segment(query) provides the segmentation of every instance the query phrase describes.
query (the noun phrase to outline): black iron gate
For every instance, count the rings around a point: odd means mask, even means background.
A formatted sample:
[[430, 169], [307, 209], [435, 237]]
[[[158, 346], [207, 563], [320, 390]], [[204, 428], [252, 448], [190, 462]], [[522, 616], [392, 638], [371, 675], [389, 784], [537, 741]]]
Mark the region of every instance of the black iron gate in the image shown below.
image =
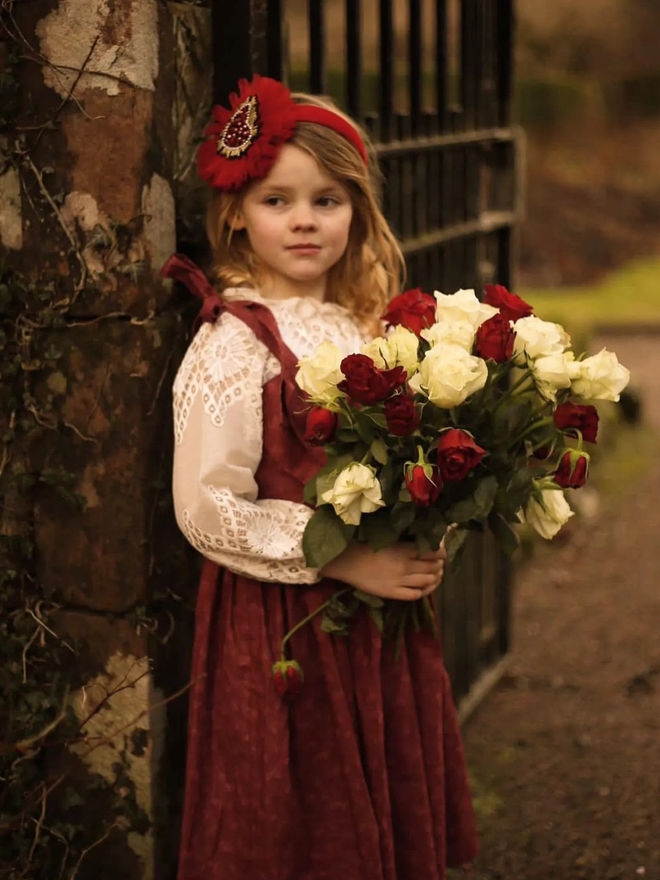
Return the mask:
[[[514, 0], [227, 0], [213, 0], [214, 100], [223, 103], [239, 78], [256, 72], [282, 79], [293, 87], [332, 95], [352, 116], [365, 124], [374, 138], [385, 179], [385, 212], [402, 245], [408, 268], [407, 286], [452, 292], [461, 287], [480, 289], [489, 281], [510, 284], [513, 229], [516, 221], [516, 141], [511, 124]], [[466, 711], [497, 676], [509, 646], [509, 570], [488, 535], [475, 539], [459, 578], [448, 578], [441, 591], [445, 654], [456, 697]]]

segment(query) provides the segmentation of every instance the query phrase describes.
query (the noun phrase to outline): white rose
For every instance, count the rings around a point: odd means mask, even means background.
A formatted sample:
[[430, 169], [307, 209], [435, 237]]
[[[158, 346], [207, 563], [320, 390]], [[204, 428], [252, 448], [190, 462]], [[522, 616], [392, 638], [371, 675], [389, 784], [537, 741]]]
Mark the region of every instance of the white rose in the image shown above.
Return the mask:
[[450, 344], [457, 345], [469, 352], [471, 352], [474, 343], [475, 333], [475, 329], [469, 321], [465, 320], [456, 320], [448, 321], [444, 320], [421, 331], [421, 336], [433, 346], [440, 344]]
[[300, 388], [308, 394], [313, 401], [320, 404], [326, 404], [334, 402], [341, 394], [336, 385], [344, 379], [340, 366], [344, 356], [339, 347], [329, 341], [325, 341], [320, 344], [311, 355], [303, 357], [298, 364], [299, 368], [296, 377], [296, 382]]
[[358, 525], [363, 513], [371, 513], [384, 505], [380, 484], [373, 468], [359, 463], [353, 463], [342, 470], [336, 479], [333, 488], [325, 492], [321, 497], [323, 502], [331, 504], [339, 517], [349, 525]]
[[378, 337], [362, 346], [361, 352], [371, 358], [378, 369], [388, 369], [398, 366], [403, 367], [408, 375], [412, 376], [418, 368], [418, 357], [419, 341], [415, 333], [398, 324], [394, 331], [385, 338]]
[[549, 540], [555, 536], [561, 528], [574, 514], [565, 498], [563, 491], [559, 489], [545, 489], [541, 491], [542, 498], [540, 502], [534, 497], [530, 496], [522, 516], [523, 522], [527, 522], [545, 539]]
[[410, 386], [414, 391], [423, 393], [434, 403], [440, 407], [449, 408], [460, 404], [473, 393], [483, 387], [488, 375], [488, 369], [484, 360], [473, 356], [457, 345], [439, 344], [430, 349], [420, 364], [419, 372], [410, 381]]
[[534, 316], [518, 319], [513, 325], [516, 335], [514, 346], [514, 355], [519, 363], [524, 363], [524, 352], [532, 359], [562, 353], [566, 347], [568, 336], [560, 325], [542, 320]]
[[589, 400], [603, 400], [618, 401], [622, 390], [627, 386], [630, 378], [630, 371], [619, 363], [616, 354], [603, 348], [599, 353], [578, 363], [579, 372], [572, 384], [572, 390], [576, 395]]
[[532, 364], [533, 372], [542, 394], [549, 400], [556, 400], [557, 390], [570, 387], [572, 380], [576, 378], [580, 369], [573, 352], [564, 352], [559, 354], [555, 354], [538, 357]]
[[451, 295], [446, 295], [438, 291], [434, 292], [437, 303], [436, 310], [436, 322], [443, 322], [467, 321], [475, 331], [485, 321], [497, 314], [499, 310], [492, 306], [481, 303], [473, 290], [462, 289]]

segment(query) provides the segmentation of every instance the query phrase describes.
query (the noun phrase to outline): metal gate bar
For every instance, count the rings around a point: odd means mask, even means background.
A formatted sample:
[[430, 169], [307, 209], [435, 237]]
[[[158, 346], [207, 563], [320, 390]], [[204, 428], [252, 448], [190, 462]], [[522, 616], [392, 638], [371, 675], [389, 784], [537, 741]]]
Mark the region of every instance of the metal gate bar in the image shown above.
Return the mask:
[[[285, 79], [304, 72], [311, 91], [321, 93], [330, 88], [336, 100], [371, 132], [385, 179], [384, 212], [400, 240], [407, 261], [408, 285], [449, 292], [465, 286], [480, 290], [485, 282], [511, 283], [512, 235], [517, 218], [516, 134], [511, 125], [511, 96], [513, 77], [514, 0], [407, 0], [404, 34], [397, 18], [394, 0], [214, 0], [214, 99], [222, 103], [239, 78], [257, 72]], [[460, 579], [448, 578], [440, 594], [446, 660], [456, 696], [466, 713], [500, 668], [509, 646], [509, 568], [489, 535], [475, 537]], [[341, 69], [328, 69], [328, 57], [335, 59], [337, 38], [327, 30], [328, 16], [340, 13], [345, 24]], [[364, 69], [364, 39], [378, 34], [378, 70]], [[303, 37], [308, 51], [299, 71], [292, 68], [292, 50]], [[407, 57], [403, 78], [395, 59], [396, 47], [404, 47]], [[300, 12], [306, 13], [306, 33], [300, 34], [296, 24]], [[435, 41], [428, 41], [435, 24]], [[426, 84], [434, 95], [430, 102]]]

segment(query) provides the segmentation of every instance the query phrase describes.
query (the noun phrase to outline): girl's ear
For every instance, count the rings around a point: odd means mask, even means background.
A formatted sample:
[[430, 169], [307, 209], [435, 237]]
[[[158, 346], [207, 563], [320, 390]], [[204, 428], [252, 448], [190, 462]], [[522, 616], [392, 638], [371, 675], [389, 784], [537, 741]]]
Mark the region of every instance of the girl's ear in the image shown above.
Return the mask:
[[246, 225], [243, 216], [242, 212], [240, 208], [238, 208], [228, 223], [232, 231], [239, 231], [244, 230]]

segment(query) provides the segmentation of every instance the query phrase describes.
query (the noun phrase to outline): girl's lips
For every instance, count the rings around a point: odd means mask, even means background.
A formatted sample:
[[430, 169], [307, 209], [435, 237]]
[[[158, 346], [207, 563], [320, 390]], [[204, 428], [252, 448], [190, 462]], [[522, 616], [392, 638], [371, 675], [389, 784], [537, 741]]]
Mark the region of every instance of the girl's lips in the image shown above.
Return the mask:
[[290, 246], [287, 249], [287, 250], [306, 253], [311, 252], [318, 252], [322, 248], [318, 245], [307, 243], [303, 244]]

